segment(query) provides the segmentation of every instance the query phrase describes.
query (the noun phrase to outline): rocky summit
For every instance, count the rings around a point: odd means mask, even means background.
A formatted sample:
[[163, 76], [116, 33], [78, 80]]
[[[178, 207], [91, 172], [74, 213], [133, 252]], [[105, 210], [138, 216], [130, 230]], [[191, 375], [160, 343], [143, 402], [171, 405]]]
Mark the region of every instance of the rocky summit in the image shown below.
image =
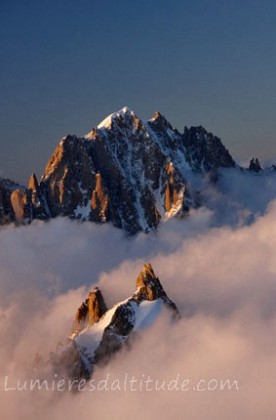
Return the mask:
[[181, 317], [175, 304], [169, 298], [163, 288], [160, 281], [154, 272], [152, 266], [148, 262], [143, 268], [136, 281], [136, 290], [132, 296], [108, 309], [100, 290], [96, 288], [90, 291], [87, 297], [77, 310], [73, 325], [73, 330], [69, 338], [69, 343], [65, 344], [56, 352], [52, 354], [48, 363], [54, 371], [70, 378], [90, 378], [96, 365], [100, 365], [109, 361], [112, 356], [124, 347], [135, 345], [135, 338], [143, 330], [151, 326], [160, 315], [162, 311], [169, 311], [175, 321]]
[[176, 216], [181, 217], [185, 216], [190, 208], [197, 206], [197, 198], [189, 183], [190, 173], [206, 173], [222, 167], [235, 167], [235, 162], [218, 137], [207, 132], [202, 126], [187, 128], [181, 133], [174, 129], [162, 114], [157, 111], [149, 121], [143, 121], [131, 110], [126, 107], [112, 114], [84, 137], [68, 135], [61, 140], [47, 164], [40, 182], [32, 174], [28, 187], [24, 189], [16, 189], [6, 195], [6, 215], [0, 214], [1, 222], [14, 220], [18, 223], [28, 223], [35, 219], [46, 220], [53, 217], [62, 216], [99, 223], [110, 223], [116, 227], [123, 229], [131, 235], [141, 231], [148, 232], [155, 229], [160, 221]]

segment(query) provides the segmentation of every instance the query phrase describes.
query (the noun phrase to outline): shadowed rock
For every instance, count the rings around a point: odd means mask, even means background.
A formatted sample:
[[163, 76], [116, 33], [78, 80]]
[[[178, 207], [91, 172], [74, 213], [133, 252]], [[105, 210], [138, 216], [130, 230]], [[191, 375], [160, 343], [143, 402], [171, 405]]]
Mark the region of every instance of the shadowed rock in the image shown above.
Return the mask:
[[201, 126], [186, 128], [184, 128], [183, 141], [186, 148], [186, 158], [189, 164], [194, 171], [203, 173], [204, 172], [214, 171], [219, 168], [228, 168], [235, 167], [236, 164], [229, 152], [224, 146], [219, 138], [208, 132]]
[[263, 171], [262, 170], [260, 163], [258, 159], [259, 158], [252, 158], [250, 161], [249, 167], [249, 171], [258, 173], [259, 172]]

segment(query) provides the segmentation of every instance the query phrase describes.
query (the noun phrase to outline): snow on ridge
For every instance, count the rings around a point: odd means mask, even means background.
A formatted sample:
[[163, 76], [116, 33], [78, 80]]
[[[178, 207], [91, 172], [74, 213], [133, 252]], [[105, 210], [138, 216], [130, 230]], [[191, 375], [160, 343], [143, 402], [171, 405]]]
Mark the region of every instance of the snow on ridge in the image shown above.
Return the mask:
[[163, 306], [163, 303], [161, 299], [158, 299], [154, 301], [144, 301], [137, 305], [135, 309], [136, 309], [135, 324], [133, 330], [133, 331], [137, 331], [150, 327], [156, 319], [160, 313], [161, 310]]
[[152, 117], [152, 118], [149, 119], [148, 122], [155, 122], [158, 118], [162, 116], [164, 118], [162, 114], [158, 110], [156, 111], [155, 111]]
[[80, 204], [76, 207], [74, 211], [75, 217], [79, 218], [82, 220], [80, 221], [88, 220], [91, 210], [91, 205], [89, 200], [86, 205], [82, 205]]
[[139, 304], [135, 301], [130, 300], [133, 298], [129, 298], [115, 305], [105, 313], [99, 322], [87, 327], [79, 334], [75, 340], [77, 346], [80, 350], [83, 353], [92, 360], [94, 358], [95, 352], [101, 342], [105, 330], [110, 324], [113, 317], [118, 307], [128, 303], [129, 301], [134, 312], [134, 322], [133, 331], [139, 331], [150, 327], [158, 317], [163, 306], [163, 302], [159, 299], [152, 301], [144, 301]]
[[96, 350], [100, 343], [105, 329], [110, 323], [115, 312], [117, 308], [121, 303], [120, 304], [114, 305], [114, 307], [107, 311], [99, 321], [99, 322], [87, 327], [83, 330], [75, 340], [77, 347], [85, 350], [86, 354], [91, 358], [93, 358]]
[[112, 120], [116, 118], [120, 117], [124, 118], [127, 115], [133, 116], [135, 115], [133, 111], [131, 110], [126, 106], [120, 110], [111, 114], [102, 121], [97, 127], [98, 129], [105, 128], [110, 128], [112, 123]]

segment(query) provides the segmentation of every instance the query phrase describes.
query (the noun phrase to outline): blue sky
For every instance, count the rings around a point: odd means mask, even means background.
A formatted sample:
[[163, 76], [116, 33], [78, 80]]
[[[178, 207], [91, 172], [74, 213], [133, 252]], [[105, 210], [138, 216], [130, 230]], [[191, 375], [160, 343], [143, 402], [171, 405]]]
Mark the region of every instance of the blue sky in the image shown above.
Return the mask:
[[235, 159], [246, 159], [253, 155], [263, 160], [275, 157], [276, 61], [276, 2], [269, 0], [264, 1], [160, 0], [144, 1], [80, 0], [30, 1], [2, 0], [0, 7], [0, 119], [1, 123], [0, 176], [9, 177], [25, 183], [33, 170], [40, 176], [48, 159], [61, 137], [69, 133], [81, 135], [89, 131], [110, 113], [128, 105], [142, 118], [149, 119], [156, 110], [160, 110], [177, 129], [183, 130], [184, 125], [202, 125], [220, 137]]

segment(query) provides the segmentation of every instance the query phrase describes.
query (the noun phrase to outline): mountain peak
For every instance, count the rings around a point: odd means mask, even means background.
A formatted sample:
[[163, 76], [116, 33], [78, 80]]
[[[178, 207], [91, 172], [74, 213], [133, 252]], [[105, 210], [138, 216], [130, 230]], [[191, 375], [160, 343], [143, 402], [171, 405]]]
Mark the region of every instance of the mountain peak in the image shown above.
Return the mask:
[[156, 111], [153, 115], [151, 119], [151, 121], [159, 119], [167, 119], [158, 111]]
[[150, 301], [155, 300], [159, 297], [160, 288], [162, 288], [158, 278], [156, 277], [152, 267], [150, 263], [146, 263], [148, 264], [145, 264], [136, 281], [137, 294], [141, 297], [145, 298]]
[[151, 264], [145, 264], [136, 281], [136, 295], [141, 299], [145, 299], [151, 301], [158, 299], [165, 295], [163, 288], [158, 278], [155, 274]]
[[129, 113], [133, 114], [133, 111], [129, 108], [126, 106], [122, 108], [119, 112], [120, 113], [125, 113], [123, 114]]
[[158, 111], [156, 111], [153, 115], [151, 119], [148, 121], [151, 123], [159, 129], [165, 129], [165, 130], [169, 128], [172, 129], [172, 127], [164, 115], [163, 115]]
[[120, 110], [111, 114], [102, 121], [97, 127], [99, 129], [103, 129], [101, 128], [108, 129], [112, 127], [112, 122], [115, 120], [119, 119], [123, 119], [131, 117], [135, 117], [135, 113], [126, 106]]

